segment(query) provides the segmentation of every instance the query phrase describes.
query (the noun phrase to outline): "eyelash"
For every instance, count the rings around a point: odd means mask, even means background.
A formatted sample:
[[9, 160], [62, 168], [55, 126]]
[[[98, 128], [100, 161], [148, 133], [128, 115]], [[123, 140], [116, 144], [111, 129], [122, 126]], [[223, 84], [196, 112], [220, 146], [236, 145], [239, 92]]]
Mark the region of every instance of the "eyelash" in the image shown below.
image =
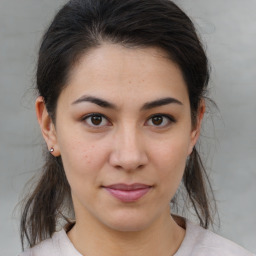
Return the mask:
[[[165, 114], [158, 113], [151, 116], [147, 119], [147, 122], [155, 117], [162, 117], [164, 121], [164, 118], [166, 118], [168, 123], [162, 127], [160, 123], [159, 127], [158, 125], [151, 125], [154, 127], [160, 128], [164, 128], [168, 126], [173, 123], [176, 123], [176, 119], [173, 116]], [[89, 119], [92, 117], [100, 117], [102, 121], [102, 119], [108, 120], [106, 121], [109, 122], [108, 118], [104, 115], [99, 113], [93, 113], [88, 115], [87, 115], [82, 118], [82, 121], [86, 122], [88, 126], [95, 129], [99, 129], [106, 126], [111, 126], [109, 125], [98, 125], [88, 124], [87, 121]], [[151, 126], [150, 124], [149, 126]]]

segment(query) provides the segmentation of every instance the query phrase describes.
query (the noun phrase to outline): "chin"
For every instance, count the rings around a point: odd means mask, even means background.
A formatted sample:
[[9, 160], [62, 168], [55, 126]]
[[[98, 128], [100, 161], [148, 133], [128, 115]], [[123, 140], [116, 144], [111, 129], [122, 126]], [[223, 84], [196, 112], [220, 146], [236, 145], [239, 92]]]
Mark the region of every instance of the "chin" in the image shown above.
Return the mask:
[[[112, 214], [111, 219], [105, 220], [105, 225], [106, 225], [113, 230], [123, 232], [136, 232], [141, 231], [147, 229], [153, 221], [153, 217], [151, 221], [150, 220], [149, 216], [144, 214], [131, 214], [125, 213], [127, 214], [117, 214], [119, 215]], [[144, 217], [147, 216], [147, 218]]]

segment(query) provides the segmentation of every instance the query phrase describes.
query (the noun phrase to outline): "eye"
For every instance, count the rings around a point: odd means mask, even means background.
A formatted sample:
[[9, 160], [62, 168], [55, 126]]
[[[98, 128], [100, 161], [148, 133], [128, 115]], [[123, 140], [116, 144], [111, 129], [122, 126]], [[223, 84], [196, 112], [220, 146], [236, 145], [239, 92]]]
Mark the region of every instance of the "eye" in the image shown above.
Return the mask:
[[83, 117], [82, 120], [82, 121], [86, 122], [87, 125], [93, 127], [97, 127], [95, 128], [100, 127], [98, 128], [102, 127], [110, 125], [109, 124], [109, 122], [105, 116], [101, 114], [95, 113], [88, 115]]
[[156, 114], [158, 115], [151, 116], [149, 120], [147, 122], [148, 125], [158, 127], [165, 127], [171, 124], [171, 123], [175, 123], [176, 122], [174, 118], [172, 116], [160, 114]]

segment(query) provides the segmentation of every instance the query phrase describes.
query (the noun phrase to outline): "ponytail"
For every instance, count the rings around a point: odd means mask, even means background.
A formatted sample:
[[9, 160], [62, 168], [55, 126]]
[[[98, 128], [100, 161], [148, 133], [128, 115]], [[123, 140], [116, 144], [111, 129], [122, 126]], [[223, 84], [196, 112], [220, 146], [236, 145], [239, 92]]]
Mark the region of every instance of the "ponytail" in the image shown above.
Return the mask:
[[[183, 183], [189, 198], [191, 204], [199, 220], [202, 227], [207, 228], [209, 227], [209, 224], [213, 224], [212, 207], [216, 210], [216, 203], [214, 197], [213, 191], [208, 177], [200, 156], [195, 148], [194, 148], [188, 160], [183, 177]], [[210, 201], [210, 194], [212, 199]]]
[[20, 232], [22, 247], [24, 250], [25, 240], [27, 240], [29, 247], [32, 247], [41, 241], [51, 236], [55, 232], [59, 217], [64, 218], [67, 222], [71, 222], [64, 216], [63, 212], [69, 209], [65, 209], [64, 201], [69, 201], [68, 208], [72, 205], [71, 200], [70, 186], [67, 181], [60, 156], [56, 158], [50, 154], [47, 154], [44, 168], [40, 178], [32, 194], [24, 200], [25, 203], [22, 210], [22, 215], [20, 225]]

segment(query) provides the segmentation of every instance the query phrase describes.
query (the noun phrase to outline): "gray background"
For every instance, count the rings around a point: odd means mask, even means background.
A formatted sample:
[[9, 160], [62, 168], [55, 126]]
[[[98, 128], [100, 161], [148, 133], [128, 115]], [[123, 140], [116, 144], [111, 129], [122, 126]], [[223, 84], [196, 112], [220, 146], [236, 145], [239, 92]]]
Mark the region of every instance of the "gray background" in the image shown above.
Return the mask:
[[[206, 119], [206, 123], [203, 133], [203, 150], [218, 202], [221, 221], [221, 227], [217, 232], [256, 253], [256, 138], [255, 134], [256, 128], [256, 83], [256, 0], [250, 0], [192, 0], [175, 0], [195, 22], [206, 46], [212, 67], [211, 96], [216, 102], [220, 111], [213, 109]], [[18, 211], [13, 211], [20, 197], [25, 183], [41, 166], [41, 148], [42, 142], [34, 112], [34, 92], [30, 89], [34, 82], [34, 70], [40, 38], [44, 30], [59, 6], [66, 1], [56, 0], [0, 0], [0, 162], [1, 166], [0, 179], [0, 249], [0, 256], [17, 255], [20, 250], [18, 231]]]

